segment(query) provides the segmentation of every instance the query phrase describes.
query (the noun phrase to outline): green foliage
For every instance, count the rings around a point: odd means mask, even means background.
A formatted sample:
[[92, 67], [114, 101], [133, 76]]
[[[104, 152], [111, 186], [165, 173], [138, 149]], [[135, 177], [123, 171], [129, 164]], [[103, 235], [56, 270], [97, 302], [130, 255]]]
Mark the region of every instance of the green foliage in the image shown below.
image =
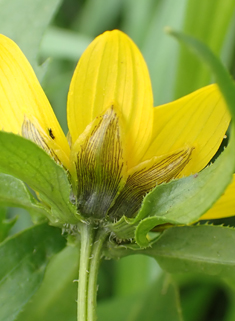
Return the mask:
[[[116, 270], [114, 284], [114, 294], [119, 297], [124, 296], [129, 296], [146, 290], [147, 287], [152, 284], [155, 279], [161, 275], [161, 269], [157, 267], [154, 259], [150, 257], [142, 255], [135, 255], [133, 256], [128, 256], [116, 262]], [[154, 267], [154, 272], [152, 268], [152, 267]]]
[[228, 108], [234, 120], [235, 116], [235, 85], [229, 73], [225, 68], [220, 60], [216, 56], [208, 47], [207, 45], [195, 38], [184, 34], [179, 32], [174, 31], [170, 29], [165, 30], [170, 33], [169, 34], [173, 36], [179, 41], [183, 43], [187, 48], [187, 49], [194, 53], [194, 55], [202, 60], [210, 72], [212, 72], [218, 85], [221, 92], [224, 98]]
[[174, 283], [168, 275], [161, 275], [149, 288], [147, 291], [130, 296], [121, 299], [111, 300], [100, 305], [98, 309], [98, 319], [104, 321], [109, 320], [112, 314], [112, 321], [140, 321], [144, 320], [153, 321], [157, 320], [160, 321], [182, 321], [181, 309], [177, 290]]
[[[192, 0], [157, 0], [159, 1], [150, 0], [142, 1], [126, 0], [123, 6], [123, 18], [121, 28], [130, 35], [140, 48], [143, 53], [148, 65], [153, 87], [155, 105], [162, 104], [189, 93], [211, 82], [211, 75], [205, 67], [197, 61], [197, 58], [182, 47], [179, 47], [164, 35], [163, 29], [167, 26], [194, 36], [207, 43], [212, 50], [220, 57], [223, 51], [228, 30], [232, 29], [232, 21], [235, 5], [233, 0], [198, 1]], [[234, 33], [227, 44], [226, 51], [231, 53], [234, 43]], [[225, 61], [228, 65], [228, 55], [227, 52]]]
[[49, 321], [55, 320], [58, 321], [71, 321], [76, 320], [76, 306], [77, 282], [72, 282], [77, 279], [78, 261], [79, 250], [75, 247], [67, 247], [51, 259], [48, 265], [42, 285], [29, 303], [25, 307], [23, 312], [18, 316], [17, 321], [42, 321], [40, 320]]
[[[224, 43], [225, 43], [226, 35], [231, 24], [235, 7], [235, 2], [232, 0], [223, 0], [207, 1], [201, 0], [197, 1], [193, 0], [188, 0], [185, 13], [184, 25], [182, 31], [195, 37], [206, 43], [213, 52], [219, 57], [221, 56]], [[176, 83], [175, 92], [175, 96], [178, 98], [210, 83], [211, 79], [211, 74], [206, 67], [199, 62], [195, 56], [190, 53], [187, 49], [182, 46], [180, 49], [179, 61], [177, 67], [177, 75], [175, 79]], [[230, 43], [230, 51], [234, 43], [233, 39]]]
[[46, 58], [51, 56], [62, 59], [65, 58], [77, 61], [83, 52], [92, 40], [92, 38], [81, 35], [74, 32], [54, 27], [50, 27], [47, 31], [43, 39], [41, 46], [41, 55]]
[[193, 272], [202, 273], [224, 277], [234, 278], [235, 268], [235, 249], [234, 245], [235, 239], [235, 230], [232, 228], [217, 226], [201, 225], [189, 227], [174, 227], [166, 230], [152, 247], [147, 249], [145, 253], [154, 257], [163, 269], [171, 273], [182, 272]]
[[[72, 222], [76, 222], [76, 219], [74, 215], [74, 210], [69, 199], [71, 190], [66, 171], [61, 166], [56, 164], [52, 158], [38, 146], [32, 142], [17, 135], [0, 131], [0, 146], [1, 150], [0, 157], [0, 168], [2, 172], [12, 175], [25, 182], [32, 188], [39, 193], [39, 197], [43, 201], [45, 212], [49, 218], [53, 223], [62, 225], [67, 218], [70, 217]], [[21, 184], [20, 190], [17, 192], [20, 193], [21, 201], [23, 201], [22, 196], [24, 193], [24, 202], [28, 203], [27, 206], [36, 207], [35, 202], [26, 192]], [[16, 181], [13, 183], [17, 183], [19, 188], [20, 183]], [[46, 205], [50, 205], [50, 211], [48, 208]]]
[[111, 258], [119, 259], [122, 256], [133, 254], [142, 254], [149, 255], [155, 258], [163, 269], [172, 273], [194, 272], [234, 279], [235, 263], [235, 249], [234, 245], [235, 233], [235, 229], [221, 226], [205, 225], [198, 225], [196, 226], [191, 226], [173, 227], [168, 229], [163, 232], [156, 242], [146, 249], [136, 248], [127, 245], [119, 246], [114, 244], [108, 248], [108, 252]]
[[0, 173], [0, 204], [4, 206], [18, 207], [26, 209], [33, 214], [43, 215], [47, 215], [46, 214], [45, 210], [41, 207], [39, 203], [30, 193], [23, 182], [20, 180], [12, 176], [6, 174]]
[[39, 67], [37, 59], [39, 47], [43, 33], [53, 16], [61, 1], [62, 0], [33, 0], [35, 1], [27, 0], [20, 1], [16, 0], [0, 0], [1, 15], [0, 22], [0, 27], [1, 33], [13, 39], [20, 47], [30, 62], [39, 78], [41, 79], [45, 72], [44, 68]]
[[[145, 33], [142, 40], [141, 49], [147, 62], [152, 82], [154, 97], [154, 104], [157, 105], [165, 103], [173, 100], [177, 69], [179, 48], [177, 45], [164, 35], [164, 28], [169, 25], [176, 29], [181, 29], [184, 18], [185, 8], [187, 4], [187, 0], [180, 0], [176, 1], [172, 0], [167, 0], [161, 1], [147, 1], [152, 3], [148, 13], [148, 23], [144, 26]], [[133, 5], [134, 7], [134, 1], [132, 1]]]
[[2, 242], [7, 236], [10, 230], [15, 223], [17, 219], [17, 217], [16, 217], [12, 219], [11, 220], [6, 218], [6, 212], [7, 212], [6, 208], [1, 206], [0, 209], [0, 242]]
[[119, 15], [122, 4], [122, 0], [108, 0], [110, 1], [102, 0], [86, 0], [84, 5], [73, 26], [82, 33], [94, 37], [101, 33], [105, 30], [111, 28], [115, 28], [114, 22], [118, 19], [118, 15]]
[[60, 251], [65, 247], [66, 241], [61, 235], [61, 233], [59, 229], [44, 224], [33, 227], [6, 240], [0, 246], [0, 257], [4, 259], [4, 264], [0, 264], [0, 319], [3, 321], [8, 321], [15, 320], [16, 317], [38, 288], [42, 281], [46, 266], [49, 260], [52, 256]]

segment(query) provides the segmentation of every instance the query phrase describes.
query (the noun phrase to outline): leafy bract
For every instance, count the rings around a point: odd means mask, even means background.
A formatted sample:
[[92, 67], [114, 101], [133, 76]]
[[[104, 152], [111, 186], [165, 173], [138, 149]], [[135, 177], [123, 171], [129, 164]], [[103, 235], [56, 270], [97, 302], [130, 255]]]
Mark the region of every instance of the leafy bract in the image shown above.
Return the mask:
[[34, 143], [17, 135], [0, 131], [0, 147], [1, 151], [0, 156], [0, 170], [3, 172], [16, 177], [25, 182], [34, 190], [39, 193], [39, 197], [45, 207], [50, 213], [49, 218], [53, 224], [57, 224], [60, 225], [68, 222], [73, 223], [77, 222], [74, 208], [70, 201], [71, 189], [66, 170], [59, 165], [44, 151]]
[[21, 310], [38, 288], [42, 280], [48, 261], [52, 256], [60, 251], [65, 247], [66, 241], [61, 235], [60, 229], [46, 225], [48, 224], [43, 224], [35, 226], [16, 235], [11, 238], [5, 240], [0, 246], [0, 257], [4, 259], [4, 264], [0, 264], [0, 319], [3, 321], [13, 321]]

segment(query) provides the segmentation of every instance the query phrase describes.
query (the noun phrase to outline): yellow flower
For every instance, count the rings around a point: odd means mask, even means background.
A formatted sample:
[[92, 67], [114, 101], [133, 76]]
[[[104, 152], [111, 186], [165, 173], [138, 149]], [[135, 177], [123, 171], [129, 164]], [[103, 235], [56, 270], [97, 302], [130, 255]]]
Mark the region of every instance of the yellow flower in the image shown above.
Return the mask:
[[[13, 41], [1, 34], [0, 39], [0, 126], [2, 130], [20, 135], [33, 141], [46, 151], [54, 160], [70, 172], [73, 193], [78, 212], [85, 216], [101, 219], [107, 216], [113, 220], [125, 215], [132, 218], [137, 213], [144, 196], [158, 184], [199, 172], [205, 167], [219, 148], [229, 124], [230, 117], [222, 97], [216, 85], [210, 85], [178, 100], [158, 107], [153, 108], [153, 97], [150, 78], [146, 64], [139, 50], [129, 37], [118, 30], [106, 32], [95, 39], [89, 46], [80, 59], [73, 76], [68, 95], [68, 104], [67, 109], [69, 133], [67, 140], [39, 83], [32, 69], [24, 55]], [[217, 203], [203, 218], [224, 216], [217, 209]], [[230, 201], [235, 182], [231, 184], [222, 200], [227, 197]], [[233, 215], [235, 212], [229, 210], [226, 215]]]

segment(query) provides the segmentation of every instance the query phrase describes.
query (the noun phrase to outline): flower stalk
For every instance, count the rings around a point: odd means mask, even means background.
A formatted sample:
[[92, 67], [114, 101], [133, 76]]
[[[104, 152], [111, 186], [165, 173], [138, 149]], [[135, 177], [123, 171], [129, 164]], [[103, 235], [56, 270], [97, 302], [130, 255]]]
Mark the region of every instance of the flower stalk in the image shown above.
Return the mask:
[[77, 321], [96, 321], [96, 308], [97, 286], [97, 278], [98, 274], [99, 266], [102, 256], [102, 249], [105, 241], [108, 235], [107, 231], [101, 228], [98, 228], [91, 224], [81, 223], [80, 228], [81, 238], [80, 247], [79, 274], [78, 289], [77, 312]]

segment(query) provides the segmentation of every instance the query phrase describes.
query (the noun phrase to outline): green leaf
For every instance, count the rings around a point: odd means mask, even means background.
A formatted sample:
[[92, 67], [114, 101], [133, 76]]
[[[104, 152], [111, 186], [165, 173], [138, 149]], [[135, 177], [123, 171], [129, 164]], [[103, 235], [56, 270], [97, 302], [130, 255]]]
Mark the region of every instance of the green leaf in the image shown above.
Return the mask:
[[[232, 20], [235, 7], [235, 3], [234, 0], [216, 0], [212, 1], [196, 0], [188, 0], [185, 12], [184, 25], [181, 29], [182, 31], [195, 37], [206, 43], [213, 52], [219, 57], [222, 51], [226, 35], [227, 34]], [[197, 89], [210, 83], [211, 79], [211, 75], [205, 67], [199, 63], [196, 57], [183, 47], [181, 47], [180, 52], [177, 75], [175, 85], [175, 97], [177, 98], [187, 94]]]
[[17, 135], [0, 131], [0, 147], [1, 151], [0, 156], [0, 168], [2, 172], [12, 175], [25, 182], [33, 189], [39, 193], [39, 197], [48, 208], [49, 204], [48, 212], [50, 210], [49, 218], [53, 224], [73, 223], [78, 222], [74, 215], [75, 211], [70, 201], [70, 197], [71, 189], [66, 172], [60, 165], [56, 164], [52, 158], [38, 146], [32, 142]]
[[17, 317], [17, 321], [50, 321], [54, 320], [59, 321], [65, 321], [76, 320], [76, 312], [77, 282], [73, 282], [78, 276], [78, 256], [79, 252], [77, 247], [67, 247], [55, 256], [53, 258], [49, 263], [46, 271], [44, 279], [40, 288], [29, 303], [25, 307], [23, 312]]
[[231, 289], [226, 285], [224, 281], [219, 278], [215, 276], [206, 275], [198, 273], [183, 273], [179, 274], [174, 274], [173, 277], [174, 280], [180, 289], [180, 297], [183, 316], [183, 319], [188, 321], [211, 320], [215, 321], [218, 315], [218, 321], [225, 321], [224, 315], [229, 303], [228, 300], [231, 293]]
[[42, 36], [46, 28], [56, 11], [61, 1], [61, 0], [21, 0], [22, 1], [14, 0], [9, 1], [7, 0], [0, 0], [0, 27], [1, 33], [9, 37], [15, 41], [24, 53], [32, 65], [34, 70], [39, 78], [42, 78], [44, 72], [44, 68], [39, 67], [37, 59], [38, 55], [38, 51]]
[[146, 254], [144, 253], [143, 253], [141, 248], [135, 243], [125, 244], [119, 244], [114, 241], [111, 238], [105, 245], [104, 249], [103, 247], [103, 252], [106, 259], [112, 259], [119, 260], [120, 258], [134, 254]]
[[235, 292], [233, 292], [235, 291], [231, 292], [230, 296], [229, 305], [227, 309], [227, 312], [225, 316], [223, 321], [234, 321], [235, 319]]
[[135, 321], [143, 321], [141, 320], [155, 321], [157, 316], [158, 321], [168, 321], [177, 320], [182, 321], [181, 306], [180, 308], [179, 295], [176, 286], [169, 275], [163, 276], [158, 280], [157, 284], [154, 284], [139, 306], [139, 310], [136, 316]]
[[152, 30], [149, 30], [153, 24], [152, 20], [156, 19], [155, 18], [156, 12], [159, 8], [158, 3], [154, 0], [145, 0], [144, 2], [141, 0], [125, 0], [123, 3], [122, 14], [121, 29], [131, 37], [138, 47], [139, 46], [141, 49], [146, 38], [150, 35]]
[[234, 278], [235, 268], [235, 229], [220, 226], [198, 225], [200, 226], [178, 227], [174, 227], [166, 230], [152, 246], [144, 251], [145, 254], [154, 257], [163, 269], [171, 273], [175, 273], [192, 272], [201, 273], [223, 277]]
[[41, 215], [42, 214], [46, 215], [45, 211], [36, 200], [29, 192], [24, 183], [20, 180], [12, 176], [6, 174], [0, 173], [0, 205], [3, 206], [20, 207], [25, 209], [29, 211], [30, 212], [32, 211], [37, 213]]
[[196, 321], [205, 319], [207, 313], [214, 295], [216, 289], [215, 285], [207, 284], [203, 284], [199, 282], [195, 284], [193, 283], [189, 283], [187, 289], [183, 288], [182, 295], [181, 293], [182, 311], [184, 319], [184, 320], [191, 321]]
[[[151, 12], [147, 14], [148, 25], [143, 26], [142, 30], [146, 30], [142, 43], [140, 43], [140, 48], [146, 60], [149, 70], [152, 82], [154, 97], [154, 104], [157, 105], [169, 102], [173, 100], [178, 62], [178, 56], [180, 48], [176, 44], [166, 37], [163, 31], [165, 26], [169, 25], [177, 29], [181, 29], [183, 24], [185, 11], [187, 4], [187, 0], [165, 0], [163, 1], [154, 1], [154, 3], [149, 5]], [[146, 1], [139, 0], [138, 2], [142, 2], [142, 6], [145, 6]], [[139, 24], [139, 21], [137, 17], [134, 24]], [[136, 1], [132, 1], [134, 7]], [[129, 17], [132, 11], [129, 11]], [[140, 8], [141, 12], [145, 11]], [[131, 32], [130, 28], [127, 29]]]
[[152, 258], [142, 255], [131, 255], [115, 262], [115, 267], [114, 292], [116, 296], [125, 296], [140, 292], [146, 289], [148, 285], [152, 284], [153, 279], [155, 279], [157, 275], [161, 274], [161, 269], [157, 265]]
[[10, 230], [13, 226], [15, 223], [17, 219], [17, 217], [16, 217], [12, 219], [8, 219], [6, 218], [6, 214], [7, 212], [5, 207], [0, 206], [0, 242], [2, 242], [7, 236]]
[[47, 57], [53, 57], [61, 59], [67, 59], [74, 60], [77, 62], [79, 58], [92, 40], [92, 38], [64, 29], [53, 27], [49, 27], [43, 38], [40, 50], [41, 55], [46, 58]]
[[137, 294], [131, 296], [119, 297], [108, 300], [102, 301], [98, 303], [97, 310], [98, 320], [106, 321], [110, 321], [110, 316], [112, 316], [112, 321], [121, 321], [119, 320], [126, 321], [135, 321], [132, 317], [132, 311], [134, 311], [134, 313], [137, 308], [138, 310], [138, 305], [141, 300], [143, 297], [143, 295]]
[[159, 225], [168, 223], [177, 225], [183, 225], [192, 223], [200, 219], [200, 218], [206, 211], [210, 209], [223, 192], [232, 179], [232, 175], [234, 170], [234, 159], [235, 151], [234, 144], [231, 143], [229, 147], [223, 152], [213, 165], [209, 166], [197, 175], [192, 175], [188, 177], [176, 180], [174, 180], [167, 184], [162, 184], [157, 187], [145, 197], [140, 211], [137, 216], [136, 220], [141, 220], [136, 230], [136, 241], [141, 246], [147, 246], [150, 241], [147, 236], [148, 232], [156, 226]]
[[213, 74], [221, 92], [226, 102], [232, 116], [235, 120], [235, 85], [229, 73], [220, 61], [212, 51], [202, 42], [195, 38], [179, 32], [175, 31], [170, 28], [167, 28], [166, 31], [167, 32], [181, 42], [186, 46], [188, 50], [193, 51], [194, 55], [201, 59], [207, 67]]
[[160, 321], [182, 321], [182, 318], [179, 300], [177, 288], [169, 276], [162, 275], [151, 286], [147, 291], [142, 291], [141, 295], [138, 293], [135, 295], [116, 299], [105, 302], [98, 305], [98, 319], [104, 321], [109, 321], [112, 314], [112, 321], [140, 321], [144, 320], [153, 321], [157, 320]]
[[38, 288], [41, 283], [47, 265], [49, 260], [52, 256], [60, 251], [65, 247], [66, 241], [61, 235], [61, 231], [57, 228], [48, 226], [47, 224], [35, 226], [3, 242], [0, 246], [0, 255], [1, 259], [0, 272], [0, 321], [13, 321]]
[[73, 27], [81, 33], [94, 37], [105, 31], [105, 30], [115, 28], [115, 24], [114, 23], [118, 18], [121, 9], [122, 1], [118, 0], [108, 0], [110, 1], [102, 0], [85, 0], [83, 7], [80, 11], [76, 21]]

